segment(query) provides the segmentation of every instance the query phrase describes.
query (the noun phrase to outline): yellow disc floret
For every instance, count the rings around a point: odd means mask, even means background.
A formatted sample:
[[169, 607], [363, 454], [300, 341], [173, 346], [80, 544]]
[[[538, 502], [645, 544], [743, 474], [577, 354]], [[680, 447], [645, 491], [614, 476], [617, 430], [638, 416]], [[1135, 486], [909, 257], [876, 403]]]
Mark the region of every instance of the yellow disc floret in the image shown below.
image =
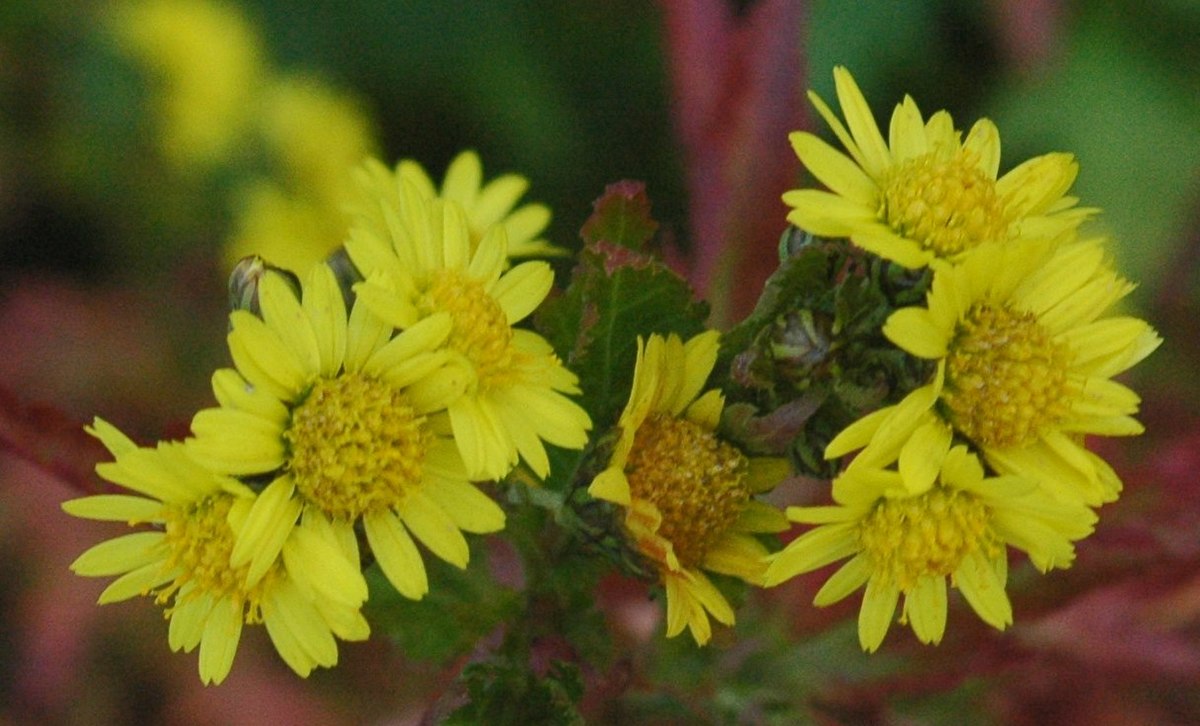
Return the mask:
[[165, 570], [179, 573], [175, 579], [156, 592], [156, 603], [165, 604], [175, 595], [174, 606], [166, 611], [167, 615], [193, 597], [209, 596], [214, 600], [229, 599], [244, 605], [246, 623], [261, 622], [259, 604], [263, 593], [276, 576], [277, 564], [252, 588], [245, 588], [247, 566], [234, 567], [229, 564], [234, 542], [234, 534], [227, 519], [233, 502], [233, 497], [218, 495], [201, 500], [185, 509], [169, 507], [164, 510], [165, 522], [164, 542], [167, 554], [163, 564]]
[[416, 413], [403, 392], [362, 374], [348, 374], [332, 379], [321, 379], [313, 387], [307, 398], [294, 410], [291, 425], [284, 435], [291, 450], [289, 467], [298, 489], [305, 497], [331, 516], [350, 519], [382, 507], [397, 507], [422, 480], [422, 469], [431, 434], [425, 429], [425, 418]]
[[646, 419], [638, 429], [625, 467], [632, 497], [654, 503], [663, 518], [657, 534], [671, 543], [681, 566], [688, 567], [701, 565], [708, 550], [729, 528], [741, 513], [750, 496], [746, 481], [749, 460], [731, 444], [719, 440], [713, 432], [687, 420], [656, 413]]
[[1052, 339], [1033, 313], [1011, 311], [1001, 307], [979, 305], [972, 309], [960, 324], [947, 360], [947, 377], [941, 400], [947, 405], [954, 426], [981, 445], [1000, 447], [1018, 446], [1033, 440], [1043, 427], [1055, 423], [1070, 411], [1066, 374], [1070, 361], [1067, 349]]
[[931, 152], [904, 161], [890, 171], [882, 190], [883, 213], [888, 224], [901, 235], [921, 243], [923, 247], [941, 257], [952, 257], [983, 242], [1005, 240], [1009, 233], [1003, 205], [996, 192], [995, 181], [981, 171], [970, 153], [960, 152], [947, 159]]
[[448, 346], [468, 359], [474, 367], [482, 387], [498, 383], [512, 369], [513, 357], [512, 343], [513, 333], [504, 311], [496, 300], [479, 281], [470, 278], [458, 270], [447, 269], [439, 272], [427, 291], [427, 306], [430, 312], [447, 312], [453, 318], [453, 326], [447, 341]]
[[971, 494], [942, 487], [936, 487], [925, 494], [910, 498], [882, 500], [859, 524], [859, 541], [875, 572], [889, 584], [905, 591], [912, 590], [923, 576], [944, 577], [955, 572], [965, 557], [978, 550], [990, 558], [996, 554], [999, 544], [989, 530], [989, 512], [986, 506]]

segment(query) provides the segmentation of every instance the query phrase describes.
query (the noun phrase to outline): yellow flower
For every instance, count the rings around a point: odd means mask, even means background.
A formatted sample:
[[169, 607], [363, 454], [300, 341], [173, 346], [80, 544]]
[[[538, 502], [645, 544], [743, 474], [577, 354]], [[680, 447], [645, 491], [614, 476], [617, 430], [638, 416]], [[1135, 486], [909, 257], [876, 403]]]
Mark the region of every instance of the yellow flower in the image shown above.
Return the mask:
[[539, 478], [548, 475], [549, 463], [543, 442], [574, 450], [584, 447], [591, 424], [586, 412], [563, 394], [579, 393], [577, 377], [563, 366], [545, 339], [531, 331], [514, 327], [540, 305], [553, 285], [553, 271], [544, 261], [525, 262], [505, 271], [507, 256], [505, 227], [494, 225], [477, 245], [472, 243], [466, 218], [457, 202], [428, 198], [416, 186], [402, 179], [400, 191], [376, 199], [379, 220], [363, 217], [346, 242], [347, 253], [367, 280], [355, 287], [361, 301], [380, 317], [400, 329], [408, 329], [431, 316], [447, 316], [452, 322], [446, 345], [453, 367], [467, 380], [466, 393], [448, 404], [450, 423], [468, 472], [472, 478], [501, 479], [522, 457]]
[[1041, 571], [1069, 565], [1075, 556], [1072, 541], [1089, 535], [1096, 516], [1082, 504], [1057, 501], [1032, 482], [1015, 476], [986, 477], [977, 456], [958, 444], [943, 454], [933, 480], [915, 480], [902, 472], [855, 463], [833, 482], [834, 506], [790, 507], [786, 515], [794, 522], [818, 525], [773, 555], [765, 579], [768, 587], [850, 556], [815, 595], [814, 605], [825, 606], [839, 601], [866, 584], [858, 624], [860, 645], [871, 652], [880, 646], [891, 624], [899, 596], [904, 594], [901, 621], [910, 624], [921, 642], [938, 644], [943, 636], [947, 614], [947, 576], [983, 621], [1000, 630], [1012, 623], [1012, 608], [1005, 591], [1008, 568], [1006, 546], [1024, 550]]
[[[405, 597], [420, 598], [428, 591], [426, 571], [412, 535], [446, 562], [465, 568], [470, 554], [462, 532], [486, 533], [503, 529], [504, 511], [470, 483], [443, 413], [446, 402], [462, 393], [458, 372], [443, 367], [448, 355], [439, 349], [452, 329], [449, 314], [432, 315], [398, 335], [359, 303], [347, 314], [335, 277], [326, 265], [316, 265], [306, 279], [300, 301], [278, 273], [268, 272], [259, 284], [261, 319], [245, 311], [232, 312], [229, 345], [237, 370], [223, 369], [214, 374], [213, 386], [220, 407], [202, 411], [193, 419], [189, 449], [198, 460], [225, 474], [274, 476], [249, 512], [231, 556], [234, 566], [248, 565], [251, 583], [261, 577], [300, 518], [332, 531], [348, 559], [359, 561], [354, 526], [361, 519], [370, 548], [387, 578]], [[307, 565], [318, 573], [326, 565], [314, 557]]]
[[[220, 683], [230, 671], [244, 624], [264, 624], [279, 654], [294, 671], [305, 677], [316, 667], [336, 665], [338, 654], [335, 635], [347, 640], [364, 640], [370, 629], [358, 610], [368, 593], [356, 561], [348, 560], [338, 547], [331, 530], [312, 520], [292, 529], [252, 583], [247, 577], [247, 567], [230, 565], [234, 543], [257, 496], [238, 480], [212, 473], [191, 458], [182, 444], [163, 442], [156, 448], [139, 448], [110, 424], [98, 419], [89, 432], [100, 438], [116, 460], [96, 466], [99, 475], [137, 493], [91, 496], [63, 503], [64, 511], [81, 518], [153, 525], [147, 529], [109, 540], [87, 550], [70, 567], [83, 576], [121, 575], [100, 594], [99, 603], [106, 604], [153, 593], [169, 619], [169, 644], [172, 650], [190, 652], [199, 645], [199, 673], [204, 683]], [[321, 570], [311, 569], [310, 560], [321, 560]]]
[[232, 265], [245, 256], [258, 255], [276, 265], [303, 275], [312, 265], [326, 258], [343, 242], [352, 218], [345, 209], [353, 197], [352, 170], [374, 151], [377, 145], [371, 122], [354, 98], [337, 92], [316, 80], [300, 77], [286, 77], [272, 84], [262, 99], [263, 109], [259, 121], [267, 150], [278, 173], [272, 177], [258, 178], [239, 190], [236, 228], [226, 249], [226, 260]]
[[808, 95], [850, 156], [845, 155], [809, 132], [794, 132], [789, 138], [798, 157], [815, 178], [831, 190], [802, 189], [784, 193], [783, 200], [793, 208], [787, 219], [796, 226], [817, 235], [850, 238], [855, 245], [910, 269], [946, 261], [953, 263], [982, 242], [1001, 242], [1026, 236], [1052, 236], [1078, 226], [1093, 210], [1075, 208], [1076, 199], [1065, 195], [1077, 175], [1077, 164], [1069, 154], [1054, 153], [1032, 158], [997, 179], [1001, 146], [997, 129], [987, 118], [977, 122], [962, 142], [948, 112], [939, 111], [925, 121], [911, 97], [898, 104], [891, 118], [889, 138], [885, 141], [858, 86], [845, 68], [834, 68], [838, 99], [846, 119], [846, 127], [814, 92]]
[[624, 530], [637, 551], [657, 568], [667, 596], [667, 636], [672, 637], [688, 627], [697, 643], [703, 645], [711, 638], [710, 617], [730, 626], [734, 621], [734, 611], [703, 571], [732, 575], [752, 584], [762, 584], [767, 550], [753, 534], [782, 531], [788, 525], [780, 511], [752, 497], [775, 486], [786, 474], [786, 464], [776, 459], [751, 459], [715, 433], [725, 402], [719, 390], [701, 392], [716, 360], [719, 334], [709, 330], [684, 343], [676, 336], [651, 336], [644, 346], [639, 338], [637, 361], [629, 401], [618, 422], [620, 435], [606, 468], [590, 483], [590, 495], [625, 507]]
[[161, 143], [167, 159], [181, 167], [216, 164], [227, 158], [235, 144], [250, 127], [255, 97], [264, 72], [260, 41], [238, 8], [225, 3], [206, 0], [149, 0], [129, 4], [115, 12], [113, 29], [124, 50], [148, 67], [160, 83], [155, 98], [161, 120]]
[[376, 160], [369, 161], [358, 175], [363, 197], [352, 207], [359, 213], [374, 217], [381, 222], [379, 200], [384, 199], [396, 200], [404, 185], [402, 179], [415, 186], [423, 197], [455, 201], [462, 208], [466, 216], [472, 244], [477, 246], [491, 228], [498, 225], [503, 227], [508, 240], [509, 257], [554, 256], [565, 254], [564, 250], [554, 246], [540, 236], [549, 224], [551, 212], [544, 204], [532, 203], [515, 206], [530, 184], [527, 179], [515, 174], [505, 174], [484, 184], [481, 160], [475, 151], [462, 151], [450, 162], [439, 191], [423, 167], [415, 160], [401, 160], [392, 172]]
[[1113, 271], [1099, 239], [1061, 243], [1036, 242], [981, 247], [959, 267], [937, 271], [925, 306], [895, 311], [884, 326], [884, 335], [913, 356], [938, 361], [934, 379], [894, 406], [872, 413], [848, 427], [827, 446], [826, 456], [833, 458], [866, 446], [862, 456], [878, 464], [899, 457], [902, 466], [919, 467], [952, 431], [972, 441], [994, 470], [1035, 480], [1060, 499], [1096, 505], [1116, 499], [1121, 481], [1105, 462], [1082, 446], [1084, 435], [1131, 436], [1144, 430], [1132, 417], [1141, 401], [1131, 389], [1110, 379], [1140, 361], [1162, 342], [1146, 321], [1126, 316], [1103, 317], [1105, 312], [1133, 288]]

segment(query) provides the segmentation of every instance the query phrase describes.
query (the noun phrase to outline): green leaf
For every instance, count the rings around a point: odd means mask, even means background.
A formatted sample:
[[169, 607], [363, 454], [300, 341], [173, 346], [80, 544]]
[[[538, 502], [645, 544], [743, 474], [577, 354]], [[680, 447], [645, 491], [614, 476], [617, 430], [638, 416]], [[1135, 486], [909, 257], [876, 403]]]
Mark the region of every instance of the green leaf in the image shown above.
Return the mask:
[[544, 674], [534, 674], [526, 664], [514, 662], [510, 659], [499, 657], [467, 666], [461, 677], [468, 699], [467, 703], [451, 713], [444, 723], [450, 725], [473, 726], [477, 724], [559, 724], [565, 726], [583, 725], [585, 721], [576, 706], [583, 693], [584, 685], [578, 666], [562, 661], [553, 661]]
[[651, 216], [649, 199], [645, 193], [645, 184], [637, 181], [624, 180], [607, 186], [604, 194], [593, 203], [593, 213], [581, 228], [581, 235], [587, 245], [605, 242], [640, 251], [657, 231], [658, 224]]
[[414, 601], [400, 596], [375, 565], [365, 571], [371, 596], [364, 607], [365, 615], [375, 630], [389, 636], [407, 657], [417, 660], [443, 662], [469, 651], [478, 641], [516, 613], [519, 603], [516, 593], [497, 584], [489, 573], [483, 551], [473, 547], [468, 568], [460, 570], [434, 557], [425, 557], [425, 564], [430, 580], [430, 591], [422, 600]]
[[564, 295], [547, 303], [539, 313], [538, 327], [571, 369], [579, 376], [583, 393], [581, 403], [590, 414], [598, 431], [611, 425], [627, 400], [636, 357], [637, 338], [650, 335], [675, 333], [686, 339], [702, 331], [708, 310], [706, 305], [695, 301], [692, 290], [685, 281], [653, 257], [605, 242], [588, 245], [580, 254], [580, 262]]

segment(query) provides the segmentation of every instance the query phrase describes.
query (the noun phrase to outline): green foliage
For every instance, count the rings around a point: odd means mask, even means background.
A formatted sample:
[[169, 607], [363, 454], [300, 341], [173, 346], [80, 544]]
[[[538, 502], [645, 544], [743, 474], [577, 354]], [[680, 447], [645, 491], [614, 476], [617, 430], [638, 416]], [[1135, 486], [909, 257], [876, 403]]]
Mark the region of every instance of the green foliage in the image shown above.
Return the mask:
[[565, 726], [580, 725], [585, 723], [576, 706], [583, 693], [584, 685], [578, 668], [569, 663], [553, 661], [544, 674], [533, 673], [526, 664], [518, 664], [502, 658], [496, 658], [467, 666], [461, 677], [469, 701], [451, 714], [443, 723], [453, 726], [474, 726], [478, 724], [513, 725], [552, 724]]
[[600, 431], [612, 424], [627, 398], [636, 358], [637, 338], [655, 334], [675, 333], [687, 338], [703, 330], [708, 310], [705, 304], [696, 301], [688, 283], [643, 249], [658, 224], [649, 216], [649, 203], [638, 184], [626, 182], [612, 185], [596, 203], [594, 215], [585, 223], [583, 236], [590, 241], [580, 253], [569, 285], [562, 296], [547, 302], [538, 315], [537, 327], [580, 379], [581, 401]]
[[920, 303], [929, 284], [930, 272], [909, 272], [861, 251], [842, 240], [821, 239], [793, 230], [785, 234], [781, 246], [781, 265], [768, 281], [755, 311], [723, 338], [721, 368], [729, 374], [729, 414], [725, 420], [726, 433], [755, 454], [789, 454], [802, 472], [821, 477], [831, 477], [836, 467], [823, 459], [824, 446], [844, 427], [868, 411], [892, 403], [927, 380], [930, 365], [899, 350], [882, 335], [882, 325], [896, 308]]
[[364, 607], [364, 613], [376, 631], [387, 635], [409, 659], [442, 662], [467, 652], [483, 637], [516, 614], [520, 599], [516, 593], [501, 586], [490, 576], [484, 551], [473, 548], [467, 569], [460, 570], [435, 557], [425, 557], [425, 565], [430, 581], [430, 591], [422, 600], [414, 601], [400, 596], [375, 565], [365, 570], [371, 596]]

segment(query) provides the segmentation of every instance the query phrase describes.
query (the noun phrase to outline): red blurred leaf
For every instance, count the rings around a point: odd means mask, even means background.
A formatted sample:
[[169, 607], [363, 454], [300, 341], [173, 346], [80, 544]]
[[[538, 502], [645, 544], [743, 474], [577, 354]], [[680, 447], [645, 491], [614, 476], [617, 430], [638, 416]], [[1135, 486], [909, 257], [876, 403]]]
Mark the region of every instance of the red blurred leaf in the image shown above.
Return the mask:
[[800, 47], [804, 3], [799, 0], [760, 0], [739, 14], [727, 0], [663, 0], [669, 64], [673, 83], [675, 122], [685, 152], [690, 209], [691, 254], [689, 280], [713, 306], [713, 323], [720, 328], [748, 313], [777, 262], [776, 244], [786, 225], [786, 209], [779, 196], [793, 186], [800, 166], [788, 145], [787, 134], [805, 125], [801, 101], [803, 78]]
[[51, 474], [84, 493], [97, 493], [103, 488], [93, 473], [96, 462], [108, 457], [104, 447], [84, 431], [81, 424], [53, 406], [35, 403], [24, 403], [12, 392], [0, 385], [0, 447]]

